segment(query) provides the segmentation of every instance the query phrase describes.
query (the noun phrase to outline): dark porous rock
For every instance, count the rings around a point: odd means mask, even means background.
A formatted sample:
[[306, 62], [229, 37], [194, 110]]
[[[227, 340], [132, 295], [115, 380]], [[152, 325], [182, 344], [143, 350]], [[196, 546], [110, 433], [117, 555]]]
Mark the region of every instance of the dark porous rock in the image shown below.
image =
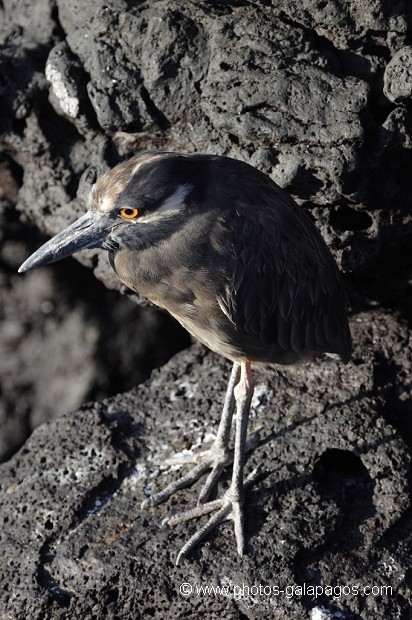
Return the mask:
[[[311, 213], [346, 270], [358, 272], [374, 267], [397, 244], [406, 248], [410, 241], [411, 194], [404, 174], [411, 166], [410, 148], [405, 142], [411, 115], [406, 110], [403, 122], [387, 126], [387, 118], [394, 110], [382, 88], [385, 74], [385, 92], [396, 103], [403, 103], [407, 68], [395, 63], [407, 53], [407, 34], [412, 20], [406, 4], [389, 5], [380, 1], [322, 2], [188, 3], [181, 0], [131, 3], [119, 0], [86, 4], [73, 0], [58, 1], [55, 13], [45, 0], [37, 0], [33, 23], [28, 20], [25, 2], [7, 4], [3, 37], [6, 42], [4, 61], [6, 112], [2, 121], [8, 129], [1, 139], [9, 155], [25, 170], [17, 208], [44, 232], [53, 234], [84, 210], [88, 192], [96, 177], [116, 163], [142, 149], [157, 148], [225, 154], [251, 162], [288, 189]], [[95, 275], [113, 288], [114, 279], [94, 251], [78, 258], [95, 270]], [[43, 17], [47, 26], [39, 49], [33, 53], [33, 40], [39, 40], [38, 22]]]
[[405, 103], [412, 98], [412, 46], [406, 46], [399, 50], [393, 57], [386, 67], [384, 77], [384, 94], [394, 103]]
[[[7, 0], [0, 5], [0, 459], [10, 458], [39, 423], [48, 420], [1, 470], [2, 543], [0, 620], [79, 618], [264, 618], [355, 619], [410, 618], [411, 556], [410, 460], [411, 456], [411, 321], [412, 161], [410, 83], [412, 13], [408, 0], [302, 0], [156, 1]], [[247, 471], [262, 460], [265, 469], [248, 498], [245, 526], [249, 552], [242, 561], [236, 554], [231, 524], [223, 525], [178, 568], [173, 565], [179, 548], [195, 529], [194, 522], [174, 530], [160, 528], [162, 517], [182, 507], [194, 507], [198, 488], [184, 490], [162, 507], [141, 511], [141, 499], [179, 474], [165, 462], [176, 452], [184, 456], [199, 451], [202, 439], [210, 442], [218, 422], [229, 368], [226, 362], [198, 346], [179, 355], [142, 385], [123, 395], [107, 397], [139, 383], [190, 341], [178, 326], [152, 309], [137, 308], [145, 302], [120, 284], [102, 251], [88, 250], [67, 261], [32, 274], [16, 275], [17, 267], [34, 249], [85, 211], [89, 192], [98, 176], [144, 148], [224, 154], [251, 163], [277, 181], [310, 213], [345, 273], [355, 344], [353, 360], [346, 367], [330, 358], [300, 369], [257, 372], [251, 429], [262, 426], [260, 446], [248, 457]], [[352, 592], [296, 590], [305, 587], [350, 587]], [[196, 586], [220, 586], [220, 593], [196, 593]], [[353, 589], [374, 586], [376, 595], [355, 594]], [[178, 593], [182, 582], [194, 588], [190, 596]], [[270, 594], [249, 588], [271, 586]], [[220, 493], [230, 480], [227, 473], [220, 484]], [[95, 401], [68, 416], [87, 400]]]
[[[355, 343], [353, 360], [346, 366], [328, 356], [296, 369], [263, 370], [255, 372], [256, 390], [252, 406], [251, 431], [260, 428], [260, 445], [247, 457], [247, 472], [262, 462], [262, 474], [246, 498], [247, 555], [242, 559], [237, 556], [231, 522], [221, 526], [176, 567], [174, 563], [178, 550], [196, 528], [194, 521], [174, 529], [159, 526], [166, 515], [195, 505], [199, 484], [180, 492], [160, 507], [141, 510], [140, 503], [148, 495], [179, 476], [176, 463], [200, 452], [202, 441], [210, 445], [219, 419], [229, 367], [227, 362], [198, 345], [174, 358], [144, 384], [127, 393], [90, 405], [38, 428], [19, 453], [1, 468], [1, 548], [3, 563], [0, 601], [3, 617], [40, 619], [74, 618], [175, 618], [204, 616], [210, 618], [407, 618], [410, 609], [411, 527], [409, 476], [411, 457], [410, 403], [411, 337], [406, 325], [389, 314], [373, 312], [358, 315], [352, 325]], [[229, 474], [223, 475], [219, 493], [228, 485]]]

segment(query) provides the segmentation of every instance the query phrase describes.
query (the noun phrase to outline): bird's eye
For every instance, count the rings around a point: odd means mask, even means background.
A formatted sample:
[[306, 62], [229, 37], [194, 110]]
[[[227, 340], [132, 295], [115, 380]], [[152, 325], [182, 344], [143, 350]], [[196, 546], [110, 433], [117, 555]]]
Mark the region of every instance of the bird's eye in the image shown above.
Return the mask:
[[122, 218], [127, 219], [132, 219], [137, 218], [139, 214], [139, 210], [136, 208], [127, 207], [125, 208], [121, 208], [118, 213]]

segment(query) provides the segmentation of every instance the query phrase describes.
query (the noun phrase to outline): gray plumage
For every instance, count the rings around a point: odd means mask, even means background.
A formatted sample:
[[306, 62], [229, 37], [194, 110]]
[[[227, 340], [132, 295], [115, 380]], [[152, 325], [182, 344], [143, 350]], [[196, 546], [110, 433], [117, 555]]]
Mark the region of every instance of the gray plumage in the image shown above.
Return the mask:
[[143, 228], [139, 241], [139, 258], [134, 255], [136, 247], [135, 231], [132, 227], [112, 233], [120, 248], [111, 254], [111, 262], [119, 278], [131, 288], [146, 296], [154, 303], [165, 308], [195, 336], [211, 348], [232, 360], [242, 359], [270, 363], [291, 363], [314, 352], [336, 352], [347, 362], [350, 352], [350, 337], [346, 315], [346, 297], [337, 267], [326, 245], [308, 215], [276, 184], [247, 164], [226, 158], [201, 155], [184, 156], [165, 154], [163, 159], [150, 162], [140, 169], [118, 197], [115, 208], [130, 203], [142, 209], [142, 214], [154, 208], [130, 197], [147, 192], [153, 183], [157, 184], [156, 204], [161, 204], [174, 189], [187, 183], [195, 186], [188, 194], [183, 212]]
[[[218, 513], [185, 545], [178, 557], [185, 554], [213, 527], [231, 513], [234, 520], [238, 551], [243, 554], [243, 465], [245, 456], [247, 423], [253, 387], [250, 370], [251, 363], [292, 364], [320, 352], [337, 352], [346, 363], [352, 349], [346, 311], [346, 296], [339, 271], [324, 241], [308, 215], [274, 182], [248, 164], [228, 158], [209, 155], [183, 155], [166, 152], [145, 152], [119, 165], [98, 180], [91, 192], [88, 213], [48, 242], [22, 265], [21, 272], [58, 260], [87, 247], [107, 248], [111, 265], [122, 282], [169, 312], [192, 334], [210, 348], [235, 363], [216, 440], [203, 467], [196, 466], [189, 474], [146, 501], [152, 504], [160, 503], [185, 484], [193, 482], [209, 466], [212, 470], [201, 493], [200, 501], [204, 503], [223, 468], [231, 458], [228, 444], [235, 400], [237, 408], [237, 418], [232, 485], [219, 503]], [[178, 518], [175, 522], [210, 512], [208, 503]]]

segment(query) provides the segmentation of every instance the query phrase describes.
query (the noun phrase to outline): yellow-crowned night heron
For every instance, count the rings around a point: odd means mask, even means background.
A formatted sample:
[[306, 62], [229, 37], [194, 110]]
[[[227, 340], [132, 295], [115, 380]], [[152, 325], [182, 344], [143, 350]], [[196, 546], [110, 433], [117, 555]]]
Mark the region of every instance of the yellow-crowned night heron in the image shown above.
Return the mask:
[[[110, 263], [121, 281], [173, 315], [188, 331], [208, 347], [232, 361], [233, 367], [216, 440], [202, 462], [189, 473], [143, 503], [157, 505], [177, 490], [193, 482], [207, 469], [211, 471], [202, 489], [197, 508], [168, 520], [175, 523], [215, 511], [209, 522], [189, 540], [179, 553], [178, 560], [219, 523], [229, 517], [233, 518], [238, 552], [242, 556], [244, 548], [243, 519], [244, 465], [248, 417], [253, 390], [251, 363], [293, 364], [318, 352], [336, 352], [345, 363], [350, 355], [351, 341], [346, 312], [346, 297], [338, 269], [324, 241], [309, 217], [278, 185], [248, 164], [225, 157], [198, 154], [184, 155], [167, 152], [144, 152], [117, 166], [99, 179], [92, 189], [87, 213], [44, 245], [19, 268], [22, 272], [59, 260], [85, 248], [103, 248], [108, 250]], [[206, 501], [223, 468], [233, 458], [232, 485], [220, 500]], [[237, 410], [235, 439], [233, 456], [228, 446], [235, 401]]]

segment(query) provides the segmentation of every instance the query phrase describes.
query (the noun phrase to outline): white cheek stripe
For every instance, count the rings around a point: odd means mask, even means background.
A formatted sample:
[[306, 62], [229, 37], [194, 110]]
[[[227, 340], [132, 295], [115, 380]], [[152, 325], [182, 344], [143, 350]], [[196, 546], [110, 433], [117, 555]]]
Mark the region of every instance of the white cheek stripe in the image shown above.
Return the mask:
[[193, 186], [187, 182], [186, 184], [180, 185], [174, 193], [168, 197], [156, 211], [156, 213], [165, 212], [169, 210], [175, 211], [176, 209], [181, 210], [184, 206], [183, 202], [186, 197], [191, 190]]
[[193, 187], [192, 185], [187, 183], [179, 186], [176, 191], [163, 202], [158, 209], [152, 213], [139, 217], [136, 222], [142, 224], [156, 222], [178, 213], [184, 209], [184, 200]]
[[158, 212], [152, 213], [138, 218], [133, 222], [136, 224], [150, 224], [155, 222], [164, 220], [166, 219], [175, 213], [177, 213], [181, 210], [175, 210], [173, 211], [168, 211], [167, 214], [163, 213], [156, 213]]

